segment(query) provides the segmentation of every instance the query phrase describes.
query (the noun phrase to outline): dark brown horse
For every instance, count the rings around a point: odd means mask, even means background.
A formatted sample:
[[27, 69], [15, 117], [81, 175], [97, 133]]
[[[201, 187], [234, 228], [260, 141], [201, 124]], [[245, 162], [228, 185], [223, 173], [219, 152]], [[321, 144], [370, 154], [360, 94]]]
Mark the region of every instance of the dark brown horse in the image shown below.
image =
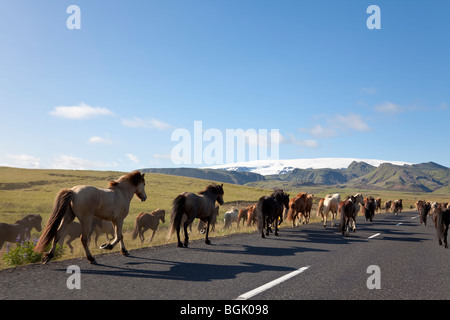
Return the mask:
[[447, 238], [448, 234], [449, 227], [450, 221], [450, 209], [445, 209], [441, 207], [438, 207], [434, 212], [432, 217], [437, 233], [439, 245], [440, 245], [444, 244], [445, 248], [448, 248]]
[[269, 236], [269, 229], [272, 224], [275, 229], [275, 236], [278, 236], [278, 224], [282, 222], [283, 216], [283, 206], [287, 211], [289, 207], [289, 195], [280, 189], [275, 189], [271, 196], [264, 196], [259, 199], [257, 204], [256, 211], [256, 215], [258, 223], [258, 229], [261, 234], [262, 238], [265, 238], [264, 233], [264, 228], [266, 228], [266, 235]]
[[375, 214], [376, 202], [374, 198], [372, 197], [367, 197], [365, 198], [364, 199], [364, 215], [366, 219], [366, 221], [370, 220], [371, 223]]
[[[175, 198], [173, 202], [173, 206], [171, 215], [170, 226], [168, 234], [168, 239], [176, 229], [177, 235], [178, 247], [188, 247], [189, 239], [187, 229], [196, 217], [207, 223], [206, 232], [205, 243], [210, 245], [209, 234], [210, 224], [216, 212], [215, 204], [216, 200], [221, 206], [224, 203], [223, 198], [224, 193], [223, 184], [221, 185], [211, 184], [204, 190], [196, 194], [189, 192], [182, 193]], [[185, 238], [184, 245], [180, 240], [180, 230], [183, 213], [187, 216], [187, 218], [183, 225]]]
[[[349, 234], [349, 228], [352, 222], [354, 222], [355, 216], [354, 213], [357, 212], [356, 203], [356, 197], [354, 196], [350, 196], [349, 198], [344, 201], [341, 202], [339, 206], [340, 207], [339, 211], [341, 212], [341, 218], [339, 227], [339, 231], [341, 231], [343, 236], [348, 236]], [[355, 226], [353, 229], [354, 233], [355, 231]]]
[[418, 212], [419, 210], [420, 222], [421, 226], [422, 224], [426, 225], [427, 221], [427, 217], [429, 213], [431, 208], [431, 204], [421, 200], [420, 200], [416, 202], [416, 205]]

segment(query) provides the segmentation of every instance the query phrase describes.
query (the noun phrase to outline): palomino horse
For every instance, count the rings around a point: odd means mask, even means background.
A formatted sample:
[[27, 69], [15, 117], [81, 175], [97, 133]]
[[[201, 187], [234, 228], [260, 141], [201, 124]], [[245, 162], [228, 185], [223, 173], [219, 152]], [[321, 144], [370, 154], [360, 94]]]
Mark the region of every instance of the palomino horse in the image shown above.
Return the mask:
[[[341, 217], [339, 229], [342, 233], [342, 235], [347, 236], [349, 235], [349, 228], [352, 222], [353, 219], [354, 222], [355, 216], [355, 212], [357, 212], [356, 203], [356, 198], [355, 196], [351, 196], [346, 199], [346, 200], [341, 202], [339, 206], [340, 211], [341, 213]], [[356, 227], [353, 224], [353, 231], [355, 232]]]
[[238, 218], [239, 212], [237, 208], [233, 208], [225, 213], [224, 218], [224, 229], [230, 228], [231, 227], [233, 222], [236, 222], [238, 230], [239, 228], [239, 222]]
[[291, 199], [290, 198], [288, 211], [285, 217], [287, 222], [288, 221], [292, 221], [294, 228], [297, 224], [297, 218], [300, 219], [299, 214], [303, 215], [305, 218], [306, 223], [308, 223], [307, 214], [306, 216], [307, 198], [307, 193], [300, 193], [295, 197]]
[[81, 241], [85, 250], [86, 256], [90, 263], [95, 263], [95, 259], [90, 252], [88, 245], [89, 236], [93, 217], [111, 221], [115, 229], [115, 237], [112, 242], [103, 244], [100, 248], [109, 250], [113, 249], [116, 244], [120, 242], [122, 255], [128, 255], [123, 242], [122, 228], [124, 219], [128, 215], [130, 203], [134, 193], [142, 201], [146, 201], [145, 184], [144, 175], [138, 171], [134, 171], [121, 177], [116, 181], [110, 182], [109, 187], [105, 189], [98, 188], [93, 186], [76, 186], [71, 189], [64, 189], [59, 192], [56, 198], [52, 214], [34, 250], [38, 252], [43, 252], [49, 243], [53, 240], [53, 244], [51, 250], [43, 258], [44, 263], [49, 262], [54, 255], [56, 246], [66, 227], [76, 216], [81, 223], [82, 229]]
[[14, 224], [0, 223], [0, 250], [5, 242], [20, 243], [25, 242], [25, 239], [30, 239], [31, 233], [32, 228], [35, 228], [39, 233], [42, 229], [41, 223], [43, 218], [39, 215], [30, 214], [22, 219], [15, 222]]
[[182, 193], [175, 198], [173, 202], [173, 206], [171, 215], [170, 226], [168, 234], [168, 239], [176, 229], [177, 235], [178, 247], [183, 247], [183, 244], [180, 240], [180, 231], [181, 223], [184, 213], [187, 217], [187, 218], [183, 225], [184, 233], [185, 236], [184, 247], [188, 247], [189, 238], [188, 236], [187, 227], [192, 223], [195, 218], [198, 218], [207, 223], [206, 232], [205, 243], [210, 245], [209, 232], [211, 221], [215, 215], [216, 210], [215, 205], [216, 200], [221, 206], [224, 203], [223, 198], [224, 192], [223, 185], [210, 184], [205, 190], [201, 191], [198, 195], [190, 192], [186, 192]]
[[157, 209], [149, 213], [142, 212], [135, 218], [135, 222], [132, 234], [133, 241], [139, 234], [141, 240], [141, 244], [144, 240], [144, 232], [150, 229], [153, 231], [150, 241], [151, 242], [155, 234], [160, 221], [165, 224], [165, 210]]
[[437, 207], [433, 214], [432, 218], [434, 222], [437, 233], [439, 245], [441, 245], [444, 243], [445, 248], [448, 248], [447, 237], [449, 228], [450, 220], [450, 209], [446, 209], [440, 206], [438, 207]]
[[[264, 228], [266, 228], [266, 235], [269, 236], [269, 229], [271, 224], [273, 224], [275, 228], [275, 235], [278, 236], [278, 224], [282, 222], [283, 214], [283, 205], [287, 211], [289, 207], [289, 194], [285, 193], [284, 191], [279, 189], [275, 189], [271, 196], [264, 196], [259, 199], [257, 205], [256, 210], [256, 214], [258, 225], [258, 229], [261, 234], [262, 238], [265, 238], [264, 233]], [[277, 221], [280, 219], [280, 222]]]
[[324, 226], [326, 229], [326, 227], [328, 212], [331, 212], [332, 215], [331, 226], [335, 225], [336, 214], [337, 215], [340, 202], [340, 195], [336, 193], [336, 194], [326, 196], [323, 201], [320, 201], [319, 204], [317, 212], [317, 216], [322, 215], [323, 219]]

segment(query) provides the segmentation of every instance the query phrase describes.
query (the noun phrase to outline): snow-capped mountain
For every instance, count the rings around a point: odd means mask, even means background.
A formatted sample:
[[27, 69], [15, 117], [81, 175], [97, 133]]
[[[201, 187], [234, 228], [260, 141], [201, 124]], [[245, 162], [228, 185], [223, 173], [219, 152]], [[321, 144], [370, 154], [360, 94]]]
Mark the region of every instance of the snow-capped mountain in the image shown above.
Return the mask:
[[376, 167], [377, 167], [383, 163], [390, 163], [396, 165], [411, 165], [411, 163], [400, 161], [394, 161], [370, 159], [344, 158], [314, 158], [312, 159], [297, 159], [275, 160], [261, 160], [212, 166], [206, 167], [213, 169], [222, 169], [230, 171], [247, 172], [251, 172], [266, 175], [288, 173], [296, 168], [303, 169], [318, 169], [322, 168], [339, 169], [346, 169], [353, 161], [360, 162], [364, 162]]

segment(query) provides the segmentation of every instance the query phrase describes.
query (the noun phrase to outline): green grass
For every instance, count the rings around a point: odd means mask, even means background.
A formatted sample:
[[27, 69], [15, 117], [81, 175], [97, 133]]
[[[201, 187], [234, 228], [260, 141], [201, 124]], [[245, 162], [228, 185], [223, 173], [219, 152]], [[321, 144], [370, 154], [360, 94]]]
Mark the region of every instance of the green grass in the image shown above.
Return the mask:
[[[58, 191], [63, 188], [70, 188], [76, 185], [91, 185], [99, 187], [107, 187], [108, 181], [118, 179], [124, 172], [100, 171], [56, 170], [23, 169], [0, 167], [0, 222], [12, 223], [28, 214], [40, 214], [43, 218], [43, 228], [51, 213], [54, 199]], [[141, 203], [135, 196], [131, 202], [129, 214], [124, 223], [124, 241], [128, 249], [165, 244], [171, 209], [173, 199], [180, 193], [185, 191], [198, 192], [204, 189], [211, 181], [159, 174], [145, 173], [147, 201]], [[384, 190], [367, 190], [333, 187], [311, 187], [291, 188], [286, 185], [286, 189], [292, 197], [301, 191], [315, 194], [311, 223], [319, 221], [316, 217], [316, 207], [320, 198], [331, 193], [340, 193], [342, 197], [360, 192], [365, 196], [381, 197], [383, 202], [388, 199], [394, 200], [402, 197], [405, 210], [413, 206], [418, 199], [444, 202], [450, 201], [448, 193], [432, 193], [404, 192]], [[223, 217], [225, 212], [234, 206], [240, 208], [255, 202], [263, 195], [269, 195], [274, 187], [284, 187], [282, 181], [269, 181], [259, 188], [229, 184], [224, 184], [224, 199], [225, 203], [220, 209], [216, 230], [210, 237], [221, 236], [237, 232], [255, 232], [255, 227], [237, 229], [235, 223], [231, 229], [223, 230]], [[149, 212], [158, 208], [166, 210], [166, 222], [160, 225], [153, 242], [149, 243], [151, 231], [147, 231], [145, 241], [142, 246], [139, 238], [132, 240], [131, 235], [135, 217], [141, 212]], [[71, 244], [75, 247], [73, 255], [67, 248], [62, 259], [84, 256], [84, 252], [78, 239]], [[196, 231], [196, 222], [190, 237], [192, 239], [205, 238]], [[5, 244], [0, 252], [0, 267], [5, 268], [5, 264], [1, 258], [5, 252]], [[94, 248], [93, 240], [91, 246], [93, 255], [105, 252]], [[33, 229], [32, 238], [38, 238], [39, 234]], [[106, 241], [102, 235], [99, 240], [99, 244]], [[176, 236], [172, 236], [171, 242], [175, 241]], [[291, 225], [283, 223], [282, 227]], [[16, 247], [14, 243], [9, 247]], [[117, 246], [114, 250], [119, 250]]]

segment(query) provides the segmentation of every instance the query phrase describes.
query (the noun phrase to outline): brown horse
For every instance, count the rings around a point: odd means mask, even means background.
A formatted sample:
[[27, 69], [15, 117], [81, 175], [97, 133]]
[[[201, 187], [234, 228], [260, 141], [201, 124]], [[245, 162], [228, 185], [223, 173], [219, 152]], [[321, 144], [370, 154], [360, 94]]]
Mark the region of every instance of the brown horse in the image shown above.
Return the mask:
[[144, 240], [144, 232], [150, 229], [153, 231], [151, 236], [150, 241], [151, 242], [155, 234], [160, 221], [165, 224], [165, 210], [157, 209], [149, 213], [142, 212], [138, 215], [135, 220], [135, 224], [133, 230], [132, 237], [133, 241], [139, 234], [141, 240], [141, 244]]
[[209, 234], [210, 225], [216, 211], [215, 206], [216, 200], [221, 206], [224, 203], [223, 198], [224, 193], [223, 184], [221, 185], [211, 184], [198, 194], [187, 192], [182, 193], [175, 198], [173, 202], [173, 206], [171, 215], [170, 226], [167, 238], [171, 236], [176, 229], [177, 235], [178, 247], [183, 247], [183, 244], [180, 240], [180, 231], [181, 223], [184, 213], [187, 217], [187, 218], [183, 225], [185, 238], [184, 243], [184, 247], [188, 247], [189, 239], [187, 229], [196, 217], [207, 223], [206, 232], [205, 243], [210, 245]]
[[0, 223], [0, 250], [5, 242], [18, 243], [23, 242], [31, 237], [31, 231], [34, 227], [39, 233], [42, 229], [41, 225], [42, 221], [42, 216], [38, 215], [31, 214], [26, 216], [22, 219], [15, 222], [14, 224]]
[[416, 202], [416, 205], [418, 212], [419, 210], [420, 222], [421, 226], [422, 224], [426, 225], [427, 221], [427, 217], [429, 213], [431, 208], [431, 204], [421, 200], [420, 200]]
[[394, 214], [397, 215], [397, 213], [401, 213], [401, 212], [403, 208], [402, 203], [402, 199], [398, 199], [398, 200], [393, 201], [391, 205], [391, 208]]
[[128, 255], [123, 242], [122, 228], [124, 219], [128, 214], [131, 200], [135, 194], [141, 201], [145, 201], [147, 197], [145, 191], [145, 182], [144, 175], [138, 171], [134, 171], [121, 177], [116, 181], [110, 182], [109, 187], [105, 189], [84, 185], [80, 186], [76, 186], [71, 189], [64, 189], [59, 192], [56, 198], [52, 214], [34, 250], [38, 252], [43, 252], [49, 243], [53, 241], [52, 249], [43, 258], [44, 263], [49, 262], [54, 255], [56, 246], [66, 227], [70, 223], [77, 217], [81, 224], [82, 228], [82, 234], [81, 239], [87, 258], [91, 263], [95, 263], [95, 259], [90, 252], [88, 245], [89, 235], [91, 231], [92, 219], [95, 217], [111, 221], [115, 229], [115, 237], [112, 243], [105, 243], [99, 248], [111, 250], [114, 246], [120, 242], [122, 255]]
[[374, 198], [372, 197], [365, 197], [363, 201], [364, 201], [364, 208], [363, 206], [364, 215], [366, 219], [366, 221], [370, 220], [371, 223], [375, 214], [376, 202]]
[[[102, 234], [106, 234], [108, 241], [114, 239], [114, 229], [112, 224], [108, 221], [104, 221], [98, 218], [94, 217], [92, 221], [91, 232], [89, 235], [89, 239], [91, 238], [91, 234], [95, 232], [95, 245], [97, 246], [98, 237]], [[79, 239], [82, 234], [82, 227], [80, 223], [73, 221], [65, 228], [64, 232], [59, 241], [60, 246], [64, 245], [64, 241], [69, 248], [71, 253], [73, 253], [73, 247], [71, 244], [75, 239]], [[108, 235], [111, 235], [111, 239], [108, 238]]]
[[256, 213], [256, 204], [250, 206], [248, 206], [247, 215], [247, 227], [251, 226], [253, 223], [253, 225], [257, 224]]
[[439, 206], [434, 212], [432, 217], [437, 233], [439, 245], [441, 245], [444, 243], [445, 248], [448, 248], [447, 237], [449, 228], [450, 220], [450, 209], [446, 209]]
[[[349, 228], [352, 223], [355, 219], [355, 212], [357, 213], [358, 210], [356, 204], [357, 200], [355, 196], [351, 196], [346, 199], [346, 200], [341, 202], [339, 206], [341, 214], [341, 217], [339, 229], [342, 233], [343, 236], [348, 236], [349, 234]], [[353, 230], [355, 233], [356, 228], [354, 223], [353, 226]]]
[[295, 227], [297, 222], [297, 218], [300, 219], [299, 214], [302, 214], [305, 218], [306, 224], [308, 220], [306, 216], [307, 198], [307, 193], [299, 193], [296, 197], [292, 198], [289, 202], [289, 208], [286, 217], [285, 217], [287, 221], [292, 221], [293, 225], [293, 227]]

